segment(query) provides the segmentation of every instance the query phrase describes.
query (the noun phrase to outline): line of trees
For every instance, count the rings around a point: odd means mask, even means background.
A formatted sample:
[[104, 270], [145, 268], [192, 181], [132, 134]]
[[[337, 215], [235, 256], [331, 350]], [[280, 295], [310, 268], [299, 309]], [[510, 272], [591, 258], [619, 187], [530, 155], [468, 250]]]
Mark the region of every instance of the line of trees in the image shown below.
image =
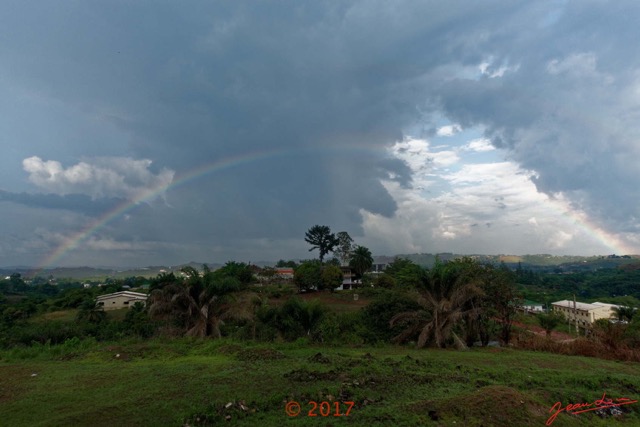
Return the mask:
[[[256, 340], [294, 340], [300, 338], [327, 343], [415, 342], [417, 347], [460, 348], [486, 344], [497, 339], [506, 344], [511, 343], [513, 322], [522, 300], [516, 284], [522, 272], [513, 272], [504, 265], [487, 265], [470, 258], [460, 258], [444, 262], [437, 259], [433, 268], [424, 268], [407, 259], [396, 258], [382, 274], [369, 275], [362, 292], [373, 298], [372, 302], [358, 312], [338, 314], [314, 301], [306, 301], [295, 296], [275, 305], [270, 304], [263, 290], [270, 287], [255, 286], [253, 266], [231, 261], [213, 272], [205, 264], [201, 272], [189, 266], [182, 269], [181, 274], [163, 273], [150, 280], [150, 294], [146, 306], [139, 304], [128, 311], [125, 320], [117, 323], [94, 305], [97, 293], [114, 292], [123, 289], [115, 284], [101, 289], [71, 289], [37, 302], [29, 298], [5, 308], [6, 300], [0, 300], [0, 345], [62, 342], [71, 337], [91, 336], [97, 339], [117, 339], [130, 334], [145, 338], [158, 334], [216, 339], [225, 336]], [[305, 241], [311, 245], [310, 251], [318, 250], [318, 259], [301, 262], [282, 261], [278, 264], [295, 268], [295, 282], [300, 290], [332, 290], [341, 285], [347, 266], [362, 281], [373, 262], [369, 249], [354, 242], [347, 232], [332, 233], [330, 227], [317, 225], [306, 231]], [[640, 324], [634, 308], [621, 307], [616, 312], [620, 324], [599, 324], [601, 340], [615, 333], [631, 346], [640, 343]], [[58, 324], [37, 325], [26, 321], [34, 312], [59, 308], [78, 308], [76, 323], [72, 328]], [[44, 284], [29, 287], [17, 276], [6, 279], [2, 289], [40, 289]], [[562, 320], [551, 314], [537, 317], [548, 334]], [[327, 260], [329, 253], [335, 257]]]

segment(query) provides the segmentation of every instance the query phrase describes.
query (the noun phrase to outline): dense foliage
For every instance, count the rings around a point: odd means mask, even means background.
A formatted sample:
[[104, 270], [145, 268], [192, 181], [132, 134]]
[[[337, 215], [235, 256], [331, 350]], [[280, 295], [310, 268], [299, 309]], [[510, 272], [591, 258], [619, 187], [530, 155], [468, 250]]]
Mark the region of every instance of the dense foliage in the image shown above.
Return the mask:
[[[63, 343], [70, 339], [118, 340], [124, 337], [189, 336], [204, 338], [230, 337], [259, 341], [293, 341], [300, 338], [330, 344], [346, 343], [357, 344], [382, 342], [415, 343], [417, 347], [464, 347], [489, 344], [492, 340], [507, 344], [512, 341], [514, 318], [524, 296], [533, 299], [543, 291], [546, 303], [574, 293], [591, 295], [603, 301], [625, 303], [616, 313], [618, 323], [598, 324], [589, 339], [608, 348], [617, 344], [616, 350], [637, 348], [640, 342], [640, 316], [635, 316], [638, 300], [633, 296], [619, 296], [601, 284], [606, 280], [614, 280], [614, 289], [636, 290], [629, 284], [638, 279], [638, 269], [605, 270], [572, 274], [539, 273], [523, 269], [510, 270], [504, 265], [482, 264], [470, 257], [436, 262], [430, 269], [424, 268], [407, 259], [398, 258], [381, 274], [369, 275], [361, 269], [363, 288], [341, 294], [349, 298], [356, 292], [367, 298], [368, 304], [357, 310], [346, 312], [314, 300], [316, 295], [331, 291], [340, 286], [343, 275], [341, 268], [332, 263], [322, 264], [318, 259], [296, 263], [294, 283], [280, 281], [272, 268], [269, 282], [258, 282], [250, 265], [238, 262], [229, 262], [219, 269], [185, 267], [179, 272], [162, 273], [152, 279], [136, 278], [103, 281], [102, 285], [38, 278], [26, 282], [18, 273], [0, 281], [0, 346], [5, 347]], [[136, 283], [147, 287], [150, 296], [146, 305], [139, 304], [122, 314], [105, 313], [95, 305], [96, 296], [121, 290]], [[355, 245], [349, 255], [351, 264], [370, 265], [370, 252], [365, 247]], [[564, 319], [542, 314], [536, 317], [543, 329], [549, 332], [564, 325]], [[280, 265], [292, 265], [286, 261], [281, 261]]]

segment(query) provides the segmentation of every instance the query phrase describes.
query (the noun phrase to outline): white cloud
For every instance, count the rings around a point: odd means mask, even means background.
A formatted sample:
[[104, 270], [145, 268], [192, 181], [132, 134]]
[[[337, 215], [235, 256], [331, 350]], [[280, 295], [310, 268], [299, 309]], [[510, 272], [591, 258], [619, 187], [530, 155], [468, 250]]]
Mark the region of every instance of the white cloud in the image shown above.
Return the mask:
[[452, 136], [458, 133], [462, 130], [460, 126], [457, 124], [452, 124], [454, 125], [449, 125], [440, 127], [437, 131], [436, 134], [438, 136]]
[[149, 250], [153, 249], [155, 245], [151, 242], [125, 241], [120, 241], [110, 238], [101, 238], [93, 236], [84, 243], [88, 249], [93, 250], [107, 251], [126, 250], [138, 251], [141, 250]]
[[491, 143], [489, 139], [483, 138], [479, 138], [471, 141], [463, 147], [464, 150], [478, 152], [483, 152], [492, 151], [496, 149]]
[[59, 162], [52, 160], [44, 161], [39, 157], [33, 156], [23, 160], [23, 169], [29, 173], [29, 181], [44, 190], [60, 195], [73, 194], [85, 194], [94, 198], [105, 197], [115, 197], [132, 199], [140, 195], [165, 188], [173, 181], [174, 171], [165, 168], [156, 174], [149, 170], [153, 161], [146, 159], [139, 160], [123, 157], [109, 157], [95, 158], [89, 161], [84, 161], [66, 168]]
[[[433, 157], [427, 141], [408, 138], [396, 145], [393, 151], [399, 158], [406, 159], [412, 169], [414, 182], [426, 188], [447, 184], [444, 190], [437, 194], [405, 189], [395, 182], [385, 182], [385, 186], [399, 206], [395, 217], [387, 218], [362, 211], [365, 244], [389, 248], [389, 253], [405, 253], [450, 251], [460, 253], [571, 253], [578, 254], [607, 253], [612, 250], [603, 239], [595, 238], [585, 227], [585, 222], [578, 223], [567, 219], [580, 217], [561, 193], [552, 198], [538, 191], [532, 179], [537, 174], [522, 169], [515, 162], [503, 161], [462, 165], [458, 170], [448, 172], [432, 159], [429, 170], [422, 169], [420, 163], [412, 160], [418, 152], [421, 158]], [[477, 147], [484, 145], [483, 140], [475, 140]]]
[[512, 187], [514, 183], [514, 179], [522, 183], [526, 182], [530, 183], [529, 177], [531, 173], [523, 171], [513, 162], [504, 161], [502, 162], [471, 164], [465, 164], [459, 171], [444, 176], [443, 178], [454, 184], [462, 184], [477, 183], [481, 187], [486, 188], [506, 190]]
[[577, 76], [591, 76], [596, 75], [597, 58], [594, 53], [574, 53], [562, 59], [554, 59], [548, 62], [547, 67], [548, 72], [553, 75], [565, 73], [570, 73]]
[[459, 162], [460, 158], [455, 150], [445, 150], [433, 151], [428, 140], [408, 137], [400, 141], [396, 142], [390, 149], [391, 154], [407, 163], [411, 170], [419, 173], [430, 172], [441, 169], [444, 169]]
[[562, 230], [558, 230], [548, 238], [547, 243], [548, 247], [555, 249], [561, 249], [566, 247], [569, 242], [573, 239], [573, 235]]
[[515, 72], [519, 70], [519, 65], [511, 66], [508, 65], [508, 60], [499, 65], [496, 64], [493, 58], [491, 58], [488, 60], [483, 62], [478, 65], [478, 69], [482, 75], [484, 75], [492, 79], [497, 78], [503, 77], [507, 72]]

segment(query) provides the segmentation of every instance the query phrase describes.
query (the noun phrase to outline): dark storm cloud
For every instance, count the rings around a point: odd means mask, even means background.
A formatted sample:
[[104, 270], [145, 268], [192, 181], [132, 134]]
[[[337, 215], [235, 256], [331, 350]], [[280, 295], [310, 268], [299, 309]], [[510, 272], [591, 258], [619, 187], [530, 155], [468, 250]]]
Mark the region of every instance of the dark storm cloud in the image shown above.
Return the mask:
[[[507, 149], [512, 157], [524, 167], [537, 172], [535, 182], [539, 190], [551, 194], [563, 192], [574, 205], [614, 231], [637, 231], [640, 212], [638, 187], [630, 184], [640, 178], [637, 160], [640, 133], [639, 86], [640, 47], [634, 42], [640, 35], [635, 18], [640, 17], [640, 5], [636, 2], [566, 2], [550, 22], [539, 28], [535, 34], [528, 34], [523, 27], [514, 40], [501, 40], [493, 35], [481, 48], [498, 64], [510, 64], [501, 78], [491, 78], [487, 74], [478, 79], [455, 79], [440, 87], [437, 94], [443, 111], [453, 120], [467, 126], [484, 126], [487, 134], [496, 147]], [[516, 19], [505, 23], [504, 31], [516, 33], [511, 27], [522, 23]]]
[[[385, 24], [385, 16], [360, 6], [313, 5], [294, 2], [267, 4], [232, 4], [197, 9], [155, 4], [151, 13], [142, 13], [138, 6], [97, 7], [82, 4], [66, 12], [44, 7], [29, 18], [35, 33], [20, 35], [39, 67], [29, 67], [18, 54], [18, 64], [24, 66], [18, 79], [50, 96], [81, 109], [129, 134], [134, 157], [152, 158], [155, 163], [184, 173], [202, 164], [267, 148], [278, 148], [296, 153], [296, 164], [256, 165], [253, 170], [238, 169], [206, 178], [193, 185], [208, 189], [210, 220], [225, 230], [253, 234], [250, 230], [278, 230], [282, 236], [292, 235], [293, 230], [317, 221], [336, 222], [346, 229], [359, 230], [361, 207], [386, 216], [393, 215], [395, 203], [378, 180], [392, 173], [395, 180], [409, 186], [408, 168], [373, 151], [402, 137], [402, 127], [415, 117], [416, 104], [423, 101], [424, 90], [415, 80], [435, 58], [421, 55], [424, 30], [415, 25], [404, 28], [404, 20], [417, 21], [410, 13], [401, 12], [389, 31], [402, 31], [397, 40], [381, 36], [369, 21]], [[332, 146], [331, 156], [319, 156], [316, 152], [305, 154], [305, 147]], [[370, 147], [369, 154], [352, 153], [351, 147]], [[55, 39], [46, 37], [55, 31]]]
[[31, 208], [35, 208], [65, 210], [90, 216], [100, 216], [116, 207], [124, 202], [124, 200], [111, 198], [107, 199], [92, 199], [88, 196], [79, 194], [73, 194], [61, 196], [54, 194], [40, 194], [16, 193], [0, 190], [0, 201], [11, 202]]
[[[361, 209], [390, 218], [397, 210], [396, 202], [379, 180], [392, 179], [405, 188], [411, 187], [411, 171], [404, 162], [387, 156], [385, 149], [420, 121], [432, 133], [442, 124], [428, 121], [434, 113], [466, 127], [478, 127], [513, 159], [537, 173], [536, 184], [544, 193], [565, 192], [577, 206], [607, 223], [612, 230], [638, 230], [638, 148], [639, 58], [637, 19], [640, 11], [635, 2], [446, 2], [328, 2], [139, 2], [75, 3], [19, 2], [4, 5], [0, 14], [0, 81], [12, 91], [0, 110], [9, 114], [16, 103], [24, 129], [13, 127], [7, 156], [14, 162], [35, 156], [62, 162], [66, 168], [85, 157], [110, 156], [153, 160], [154, 167], [171, 169], [177, 178], [200, 166], [240, 156], [255, 160], [200, 176], [166, 191], [166, 204], [142, 205], [110, 230], [118, 238], [228, 244], [239, 238], [301, 238], [305, 228], [320, 222], [356, 235], [361, 232]], [[6, 193], [30, 206], [50, 206], [67, 201], [81, 210], [85, 199], [46, 199]], [[254, 154], [265, 149], [280, 154], [260, 157]]]

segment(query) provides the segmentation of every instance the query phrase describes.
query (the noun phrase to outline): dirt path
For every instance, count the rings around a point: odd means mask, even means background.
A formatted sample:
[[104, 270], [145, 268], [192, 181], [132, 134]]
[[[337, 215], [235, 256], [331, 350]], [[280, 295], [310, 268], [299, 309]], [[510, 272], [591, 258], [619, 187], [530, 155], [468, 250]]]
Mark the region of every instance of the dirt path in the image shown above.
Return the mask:
[[[523, 329], [528, 330], [538, 335], [542, 336], [546, 336], [546, 333], [542, 327], [534, 325], [530, 325], [524, 324], [520, 322], [514, 321], [513, 325]], [[553, 331], [551, 333], [551, 337], [554, 341], [565, 342], [573, 341], [576, 337], [563, 332]]]

